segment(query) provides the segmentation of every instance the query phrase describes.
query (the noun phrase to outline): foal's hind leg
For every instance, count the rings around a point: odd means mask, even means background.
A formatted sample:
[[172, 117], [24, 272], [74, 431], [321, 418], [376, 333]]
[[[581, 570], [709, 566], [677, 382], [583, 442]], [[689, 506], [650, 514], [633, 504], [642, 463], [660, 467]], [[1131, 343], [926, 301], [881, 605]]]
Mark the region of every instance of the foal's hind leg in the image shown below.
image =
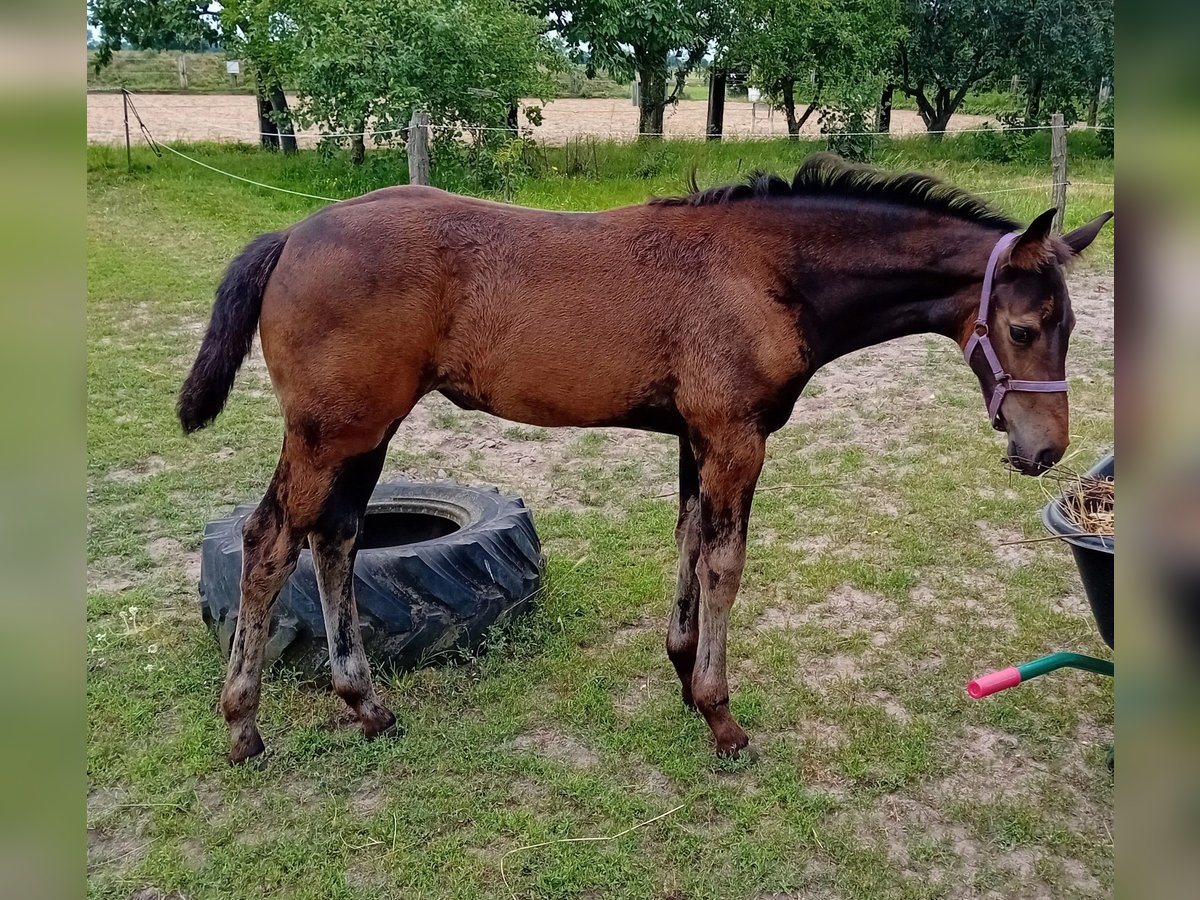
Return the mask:
[[379, 477], [386, 455], [387, 439], [374, 450], [346, 460], [340, 468], [322, 512], [309, 537], [324, 615], [334, 689], [357, 714], [366, 737], [371, 738], [391, 728], [395, 723], [394, 715], [377, 701], [362, 641], [353, 586], [353, 572], [362, 520], [372, 491]]
[[685, 705], [695, 708], [692, 692], [692, 682], [699, 631], [698, 613], [699, 587], [696, 571], [700, 550], [700, 525], [699, 478], [696, 460], [689, 441], [681, 437], [679, 455], [679, 513], [676, 530], [679, 561], [676, 597], [672, 606], [667, 637], [667, 652], [681, 682], [681, 696]]
[[264, 652], [268, 637], [271, 608], [280, 590], [294, 569], [304, 538], [326, 492], [318, 477], [297, 467], [292, 450], [294, 440], [286, 438], [279, 463], [263, 499], [243, 526], [243, 559], [240, 608], [221, 700], [222, 710], [230, 731], [230, 761], [240, 762], [259, 754], [265, 749], [256, 724], [259, 703]]

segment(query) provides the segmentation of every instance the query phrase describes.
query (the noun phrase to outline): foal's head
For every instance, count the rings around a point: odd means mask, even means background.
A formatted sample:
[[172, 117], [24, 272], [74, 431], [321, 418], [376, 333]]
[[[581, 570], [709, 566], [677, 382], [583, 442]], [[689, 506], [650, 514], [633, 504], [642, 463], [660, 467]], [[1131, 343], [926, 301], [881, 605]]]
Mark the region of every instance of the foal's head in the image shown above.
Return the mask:
[[[963, 340], [969, 354], [969, 362], [979, 379], [986, 404], [995, 404], [992, 425], [1008, 434], [1008, 459], [1014, 467], [1025, 474], [1038, 474], [1061, 460], [1069, 441], [1068, 394], [1052, 385], [1065, 379], [1065, 363], [1069, 338], [1075, 321], [1062, 268], [1089, 246], [1113, 213], [1106, 213], [1074, 231], [1058, 237], [1050, 233], [1055, 210], [1044, 212], [999, 255], [986, 312], [986, 329], [972, 318]], [[987, 334], [1003, 373], [997, 377], [984, 349], [967, 343], [975, 333]], [[997, 383], [1012, 385], [997, 398]]]

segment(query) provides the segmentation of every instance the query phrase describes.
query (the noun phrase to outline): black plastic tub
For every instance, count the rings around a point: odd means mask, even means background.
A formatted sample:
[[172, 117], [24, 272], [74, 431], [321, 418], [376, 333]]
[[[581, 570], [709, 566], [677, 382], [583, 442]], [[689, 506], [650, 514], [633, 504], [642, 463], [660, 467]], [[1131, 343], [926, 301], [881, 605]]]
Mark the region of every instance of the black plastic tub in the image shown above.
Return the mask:
[[[1102, 538], [1081, 532], [1067, 519], [1060, 497], [1042, 509], [1042, 521], [1049, 532], [1062, 538], [1070, 545], [1099, 633], [1110, 648], [1114, 648], [1114, 562], [1115, 538]], [[1114, 454], [1109, 454], [1087, 473], [1091, 476], [1115, 480]]]

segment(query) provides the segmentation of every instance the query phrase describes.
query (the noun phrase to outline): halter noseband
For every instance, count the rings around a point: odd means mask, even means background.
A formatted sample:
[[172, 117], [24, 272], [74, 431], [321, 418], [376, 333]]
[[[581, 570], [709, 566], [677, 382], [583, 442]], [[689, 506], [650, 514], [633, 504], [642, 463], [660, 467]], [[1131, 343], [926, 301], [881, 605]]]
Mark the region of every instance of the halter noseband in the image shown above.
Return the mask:
[[964, 358], [970, 368], [975, 349], [982, 349], [994, 380], [993, 395], [986, 405], [989, 421], [996, 430], [1004, 430], [1000, 424], [1000, 408], [1005, 395], [1011, 391], [1048, 393], [1065, 392], [1069, 389], [1066, 380], [1040, 381], [1014, 379], [1003, 369], [989, 337], [988, 314], [994, 276], [1000, 257], [1020, 236], [1020, 232], [1012, 232], [1001, 237], [992, 250], [984, 275], [979, 310], [973, 333], [964, 348]]

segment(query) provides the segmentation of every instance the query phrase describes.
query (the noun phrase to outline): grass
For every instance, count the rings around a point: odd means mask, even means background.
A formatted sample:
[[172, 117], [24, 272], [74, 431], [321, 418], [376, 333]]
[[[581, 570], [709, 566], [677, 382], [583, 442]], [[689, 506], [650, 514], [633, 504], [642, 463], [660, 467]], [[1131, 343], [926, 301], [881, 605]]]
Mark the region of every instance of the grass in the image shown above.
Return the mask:
[[[340, 701], [283, 671], [266, 682], [262, 726], [271, 751], [265, 768], [225, 766], [225, 731], [214, 708], [224, 666], [195, 609], [194, 562], [203, 523], [262, 491], [282, 439], [277, 410], [263, 373], [247, 369], [218, 425], [185, 440], [173, 420], [173, 402], [223, 267], [252, 235], [288, 224], [319, 204], [241, 185], [182, 161], [138, 151], [129, 175], [121, 151], [88, 148], [88, 896], [124, 899], [147, 887], [184, 897], [509, 897], [498, 867], [507, 850], [548, 839], [612, 833], [681, 805], [673, 816], [608, 844], [558, 844], [509, 857], [508, 874], [517, 897], [767, 897], [924, 898], [978, 893], [1106, 896], [1112, 889], [1111, 784], [1101, 758], [1113, 724], [1110, 682], [1066, 672], [983, 702], [969, 702], [961, 686], [975, 673], [1059, 649], [1099, 652], [1093, 626], [1070, 602], [1080, 591], [1068, 554], [1047, 542], [1020, 547], [1016, 564], [997, 557], [998, 540], [1039, 534], [1040, 485], [1002, 472], [970, 378], [940, 343], [924, 342], [870, 392], [851, 392], [821, 375], [805, 400], [813, 418], [776, 435], [754, 508], [748, 566], [732, 629], [733, 708], [763, 753], [757, 764], [725, 763], [712, 757], [704, 724], [681, 709], [661, 632], [674, 579], [673, 500], [657, 496], [675, 466], [670, 442], [618, 432], [564, 432], [499, 423], [434, 404], [421, 433], [400, 432], [386, 471], [428, 478], [464, 472], [529, 496], [548, 557], [547, 589], [531, 615], [459, 665], [382, 677], [381, 691], [401, 722], [402, 736], [369, 744], [339, 724]], [[517, 195], [518, 202], [564, 208], [597, 208], [675, 191], [688, 164], [698, 162], [704, 181], [728, 180], [753, 167], [789, 169], [803, 151], [787, 142], [712, 146], [671, 142], [653, 150], [603, 145], [596, 173], [562, 174], [563, 150], [549, 151]], [[204, 161], [266, 182], [339, 197], [403, 179], [400, 154], [374, 153], [360, 170], [313, 153], [286, 160], [238, 147], [193, 146]], [[1082, 338], [1072, 343], [1073, 443], [1088, 462], [1112, 443], [1111, 348]], [[897, 142], [886, 151], [895, 165], [929, 167], [981, 191], [1041, 180], [1037, 168], [973, 162], [966, 143]], [[1071, 135], [1075, 178], [1111, 181], [1112, 166]], [[1108, 207], [1111, 195], [1073, 190], [1069, 224]], [[532, 460], [507, 471], [476, 443], [486, 436]], [[999, 206], [1025, 219], [1045, 203], [1020, 194], [996, 194]], [[440, 183], [470, 190], [467, 174], [443, 166]], [[1113, 251], [1107, 234], [1092, 265], [1102, 272]], [[870, 355], [837, 371], [873, 371]]]
[[[253, 92], [253, 82], [244, 71], [234, 85], [226, 69], [227, 56], [223, 51], [207, 52], [161, 52], [150, 50], [122, 50], [113, 52], [112, 63], [97, 70], [95, 51], [88, 51], [87, 90], [114, 91], [124, 87], [133, 91], [175, 93], [221, 94]], [[181, 88], [178, 70], [178, 60], [182, 57], [185, 62], [188, 83], [186, 89]]]

